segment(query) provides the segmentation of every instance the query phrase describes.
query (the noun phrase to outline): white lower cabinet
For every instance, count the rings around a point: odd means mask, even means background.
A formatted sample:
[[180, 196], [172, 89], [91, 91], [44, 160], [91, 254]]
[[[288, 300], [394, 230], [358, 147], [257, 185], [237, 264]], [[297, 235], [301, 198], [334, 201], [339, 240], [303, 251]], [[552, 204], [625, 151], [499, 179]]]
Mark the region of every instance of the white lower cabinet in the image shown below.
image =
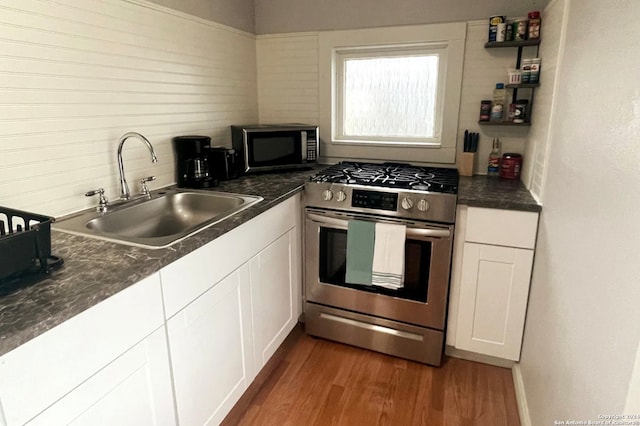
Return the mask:
[[468, 243], [464, 243], [464, 259], [461, 276], [460, 305], [458, 320], [457, 348], [510, 360], [519, 360], [523, 332], [533, 257], [533, 250]]
[[296, 269], [295, 264], [297, 247], [294, 229], [278, 239], [250, 261], [251, 272], [250, 279], [253, 321], [254, 327], [254, 343], [255, 365], [258, 370], [264, 366], [284, 340], [297, 322], [299, 312], [295, 310], [296, 303], [294, 298], [299, 297], [296, 287]]
[[184, 425], [215, 425], [220, 423], [296, 324], [298, 317], [294, 313], [295, 280], [293, 270], [295, 231], [291, 230], [273, 242], [250, 260], [200, 296], [167, 322], [179, 424]]
[[296, 196], [169, 266], [161, 271], [162, 283], [164, 291], [168, 333], [179, 425], [215, 425], [220, 423], [296, 324], [301, 309], [300, 256], [300, 213], [299, 196]]
[[538, 213], [527, 212], [458, 206], [450, 299], [447, 344], [461, 350], [511, 361], [519, 360], [524, 329], [537, 229]]
[[68, 425], [104, 426], [121, 425], [176, 425], [165, 331], [163, 326], [86, 381], [27, 424], [35, 426]]
[[296, 324], [301, 311], [300, 196], [296, 195], [161, 270], [56, 327], [0, 357], [0, 426], [35, 425], [212, 425], [220, 423]]
[[0, 400], [5, 424], [9, 426], [28, 424], [51, 425], [79, 424], [170, 425], [175, 424], [175, 419], [159, 275], [154, 274], [4, 355], [0, 359]]
[[244, 336], [251, 335], [251, 319], [249, 295], [248, 269], [246, 266], [233, 272], [181, 311], [167, 322], [179, 424], [186, 425], [218, 424], [238, 400], [252, 379], [253, 352], [245, 343]]

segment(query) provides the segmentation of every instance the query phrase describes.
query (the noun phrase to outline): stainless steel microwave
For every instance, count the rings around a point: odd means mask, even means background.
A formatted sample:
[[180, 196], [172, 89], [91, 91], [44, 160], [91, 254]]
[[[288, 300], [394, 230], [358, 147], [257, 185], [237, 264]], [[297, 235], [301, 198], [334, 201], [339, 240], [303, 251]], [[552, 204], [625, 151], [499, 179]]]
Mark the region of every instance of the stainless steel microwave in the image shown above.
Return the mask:
[[238, 152], [242, 171], [246, 173], [287, 169], [305, 168], [314, 164], [318, 159], [319, 131], [318, 126], [299, 124], [294, 124], [242, 125], [231, 125], [233, 148]]

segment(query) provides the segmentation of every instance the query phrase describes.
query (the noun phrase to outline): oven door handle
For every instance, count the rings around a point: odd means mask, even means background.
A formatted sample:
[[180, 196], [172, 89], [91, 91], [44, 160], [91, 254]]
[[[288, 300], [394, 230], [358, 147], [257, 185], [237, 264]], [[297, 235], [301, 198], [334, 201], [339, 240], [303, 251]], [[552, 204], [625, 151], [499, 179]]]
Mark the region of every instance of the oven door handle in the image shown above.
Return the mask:
[[[452, 235], [449, 229], [428, 229], [407, 227], [406, 232], [407, 237], [425, 237], [448, 238]], [[348, 221], [346, 220], [324, 216], [312, 213], [307, 213], [308, 218], [321, 224], [338, 226], [344, 228], [348, 228]]]

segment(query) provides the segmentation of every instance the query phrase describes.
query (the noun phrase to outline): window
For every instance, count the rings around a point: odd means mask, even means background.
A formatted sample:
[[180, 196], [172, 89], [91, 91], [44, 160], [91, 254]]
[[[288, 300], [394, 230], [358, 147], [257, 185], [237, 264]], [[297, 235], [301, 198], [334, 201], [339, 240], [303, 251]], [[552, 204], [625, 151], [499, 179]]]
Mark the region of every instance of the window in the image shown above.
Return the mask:
[[444, 70], [440, 70], [441, 54], [437, 49], [424, 46], [402, 48], [395, 47], [372, 49], [345, 49], [336, 51], [336, 91], [334, 99], [336, 114], [336, 132], [335, 139], [339, 141], [361, 141], [398, 143], [419, 142], [430, 143], [439, 140], [441, 121], [440, 115], [442, 95], [438, 89], [442, 87]]
[[331, 162], [347, 159], [362, 159], [436, 163], [454, 163], [466, 24], [436, 24], [419, 26], [327, 32], [320, 33], [320, 121], [322, 140], [321, 155]]

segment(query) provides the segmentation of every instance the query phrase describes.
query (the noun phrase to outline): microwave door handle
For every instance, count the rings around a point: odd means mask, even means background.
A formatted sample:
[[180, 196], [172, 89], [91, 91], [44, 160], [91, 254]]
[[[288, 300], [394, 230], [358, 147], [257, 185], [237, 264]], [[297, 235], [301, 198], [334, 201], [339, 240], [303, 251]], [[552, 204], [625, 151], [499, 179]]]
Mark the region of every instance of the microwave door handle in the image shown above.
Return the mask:
[[[407, 237], [425, 237], [448, 238], [452, 235], [449, 229], [433, 229], [413, 228], [407, 227], [406, 232]], [[349, 221], [341, 219], [328, 217], [312, 213], [307, 213], [307, 217], [312, 220], [321, 224], [332, 225], [340, 228], [347, 229]]]
[[307, 140], [307, 132], [302, 130], [301, 135], [301, 145], [302, 143], [301, 150], [302, 158], [303, 162], [306, 162], [308, 154], [307, 151], [308, 151]]

